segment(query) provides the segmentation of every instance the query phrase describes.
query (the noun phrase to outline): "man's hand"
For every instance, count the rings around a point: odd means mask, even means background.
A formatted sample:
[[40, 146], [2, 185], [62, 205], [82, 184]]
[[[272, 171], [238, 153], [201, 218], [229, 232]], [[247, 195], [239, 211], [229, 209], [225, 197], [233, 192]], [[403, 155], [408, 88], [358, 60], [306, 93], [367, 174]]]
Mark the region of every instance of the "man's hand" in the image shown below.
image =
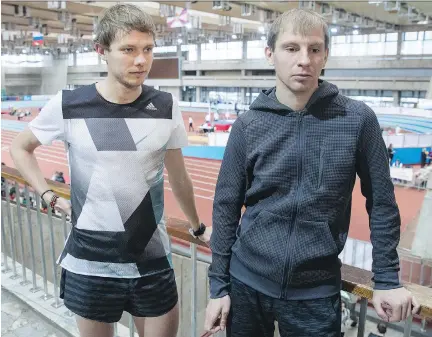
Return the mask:
[[[62, 212], [63, 212], [70, 217], [71, 217], [71, 204], [69, 200], [59, 197], [56, 202], [55, 209], [56, 210]], [[46, 193], [48, 194], [44, 195], [44, 200], [49, 206], [52, 196], [54, 195], [51, 193]]]
[[205, 322], [204, 326], [205, 330], [211, 334], [217, 333], [219, 331], [224, 331], [226, 327], [228, 315], [230, 310], [231, 302], [230, 297], [231, 296], [227, 295], [223, 297], [215, 299], [210, 299], [210, 300], [207, 306], [206, 313]]
[[373, 303], [378, 316], [386, 322], [398, 322], [402, 320], [406, 320], [410, 315], [417, 313], [420, 308], [419, 304], [417, 301], [407, 289], [403, 287], [389, 290], [374, 290], [373, 299]]
[[212, 232], [212, 227], [206, 227], [206, 229], [203, 235], [199, 236], [198, 235], [198, 239], [202, 241], [208, 245], [209, 246], [211, 236]]

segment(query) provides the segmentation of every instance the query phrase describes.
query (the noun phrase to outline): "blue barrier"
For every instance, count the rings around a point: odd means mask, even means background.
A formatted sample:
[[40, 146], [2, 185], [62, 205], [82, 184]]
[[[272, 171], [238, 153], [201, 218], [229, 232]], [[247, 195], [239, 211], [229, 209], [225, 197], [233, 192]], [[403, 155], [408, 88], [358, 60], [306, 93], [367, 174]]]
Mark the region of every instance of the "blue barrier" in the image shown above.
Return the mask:
[[217, 146], [189, 146], [182, 149], [183, 155], [187, 157], [193, 157], [203, 159], [222, 160], [223, 158], [225, 147]]
[[[407, 165], [409, 165], [420, 164], [421, 156], [421, 152], [423, 148], [395, 148], [396, 153], [394, 154], [393, 161], [399, 160], [402, 164]], [[427, 151], [431, 151], [431, 147], [426, 147]]]

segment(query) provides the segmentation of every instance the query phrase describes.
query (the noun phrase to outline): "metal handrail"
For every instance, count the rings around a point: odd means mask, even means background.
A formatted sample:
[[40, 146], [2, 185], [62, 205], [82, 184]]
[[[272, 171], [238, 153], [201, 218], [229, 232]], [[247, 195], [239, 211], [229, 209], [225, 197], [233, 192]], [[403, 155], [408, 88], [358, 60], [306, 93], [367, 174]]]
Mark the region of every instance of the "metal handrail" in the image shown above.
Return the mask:
[[[58, 279], [57, 275], [59, 268], [56, 264], [56, 244], [54, 234], [55, 230], [60, 231], [60, 236], [66, 240], [68, 222], [64, 215], [55, 216], [48, 204], [47, 212], [48, 216], [49, 244], [52, 273], [52, 278], [54, 286], [53, 292], [49, 293], [47, 282], [48, 277], [44, 252], [44, 239], [41, 220], [42, 215], [39, 196], [35, 195], [35, 204], [30, 203], [30, 197], [29, 186], [17, 170], [2, 165], [2, 176], [5, 180], [2, 189], [2, 209], [6, 207], [7, 222], [2, 212], [1, 223], [3, 254], [3, 273], [12, 273], [10, 278], [18, 280], [22, 277], [21, 285], [31, 285], [31, 292], [43, 291], [43, 295], [40, 299], [44, 301], [54, 298], [53, 307], [57, 309], [63, 305], [59, 297]], [[186, 245], [173, 247], [173, 253], [190, 258], [192, 272], [191, 277], [191, 290], [190, 303], [191, 311], [190, 322], [192, 327], [191, 336], [197, 336], [197, 312], [198, 262], [211, 263], [211, 257], [204, 243], [190, 236], [187, 222], [176, 218], [167, 218], [167, 229], [170, 236], [178, 240], [182, 240]], [[342, 289], [360, 297], [360, 311], [357, 337], [363, 337], [365, 332], [365, 326], [368, 301], [372, 299], [373, 295], [372, 273], [366, 270], [347, 265], [342, 265]], [[404, 284], [420, 302], [421, 308], [418, 315], [424, 319], [432, 319], [432, 289], [420, 285], [406, 283]], [[39, 233], [41, 255], [43, 262], [42, 278], [43, 278], [43, 290], [39, 287], [36, 281], [36, 271], [34, 254], [37, 249], [33, 246], [33, 241], [37, 242], [36, 234]], [[70, 191], [67, 185], [47, 180], [49, 187], [64, 198], [70, 198]], [[10, 180], [14, 183], [16, 195], [16, 201], [11, 201], [9, 195]], [[411, 336], [412, 317], [405, 324], [404, 336]], [[17, 215], [19, 233], [20, 237], [18, 241], [13, 216]], [[26, 269], [30, 269], [32, 274], [32, 282], [26, 280]], [[134, 336], [133, 320], [129, 320], [130, 336]], [[23, 237], [27, 235], [31, 245], [24, 245]], [[26, 217], [28, 229], [25, 234], [22, 228]], [[21, 275], [15, 266], [21, 261], [22, 268]], [[25, 193], [20, 201], [20, 188], [24, 189]], [[31, 212], [36, 212], [36, 218]], [[6, 240], [8, 233], [10, 240]], [[16, 246], [17, 241], [21, 247]], [[13, 269], [9, 268], [11, 262]], [[57, 227], [59, 222], [62, 227]]]

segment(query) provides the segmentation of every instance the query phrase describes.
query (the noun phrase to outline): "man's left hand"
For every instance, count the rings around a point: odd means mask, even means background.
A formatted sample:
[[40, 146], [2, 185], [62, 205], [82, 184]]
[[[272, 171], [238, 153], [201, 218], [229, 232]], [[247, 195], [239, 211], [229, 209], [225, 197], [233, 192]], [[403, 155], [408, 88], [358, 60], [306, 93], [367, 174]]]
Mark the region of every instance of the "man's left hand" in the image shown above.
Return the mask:
[[210, 243], [210, 240], [212, 232], [212, 227], [206, 227], [206, 229], [203, 235], [199, 236], [198, 235], [198, 239], [202, 241], [208, 245], [209, 247]]
[[418, 312], [420, 308], [419, 304], [409, 291], [403, 287], [389, 290], [374, 290], [373, 299], [373, 303], [378, 316], [386, 322], [398, 322], [402, 320], [406, 320], [409, 316]]

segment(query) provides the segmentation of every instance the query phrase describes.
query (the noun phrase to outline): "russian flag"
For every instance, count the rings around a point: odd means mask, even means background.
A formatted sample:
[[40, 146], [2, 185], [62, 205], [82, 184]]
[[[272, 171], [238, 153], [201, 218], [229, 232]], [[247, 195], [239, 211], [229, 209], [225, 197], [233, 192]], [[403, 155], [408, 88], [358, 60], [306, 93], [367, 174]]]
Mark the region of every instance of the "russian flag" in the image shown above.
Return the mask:
[[32, 43], [33, 46], [42, 46], [44, 43], [44, 39], [43, 34], [42, 34], [38, 32], [33, 32], [33, 36]]

